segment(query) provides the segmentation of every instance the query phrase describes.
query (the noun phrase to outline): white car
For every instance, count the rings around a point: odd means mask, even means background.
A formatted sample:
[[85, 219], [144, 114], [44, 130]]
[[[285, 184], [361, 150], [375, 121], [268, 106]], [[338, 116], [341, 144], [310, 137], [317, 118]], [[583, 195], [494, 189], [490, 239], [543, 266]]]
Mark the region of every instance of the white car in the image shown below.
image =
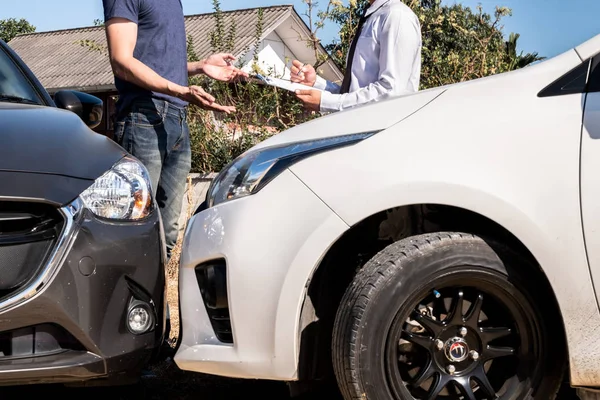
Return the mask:
[[513, 72], [420, 92], [329, 115], [291, 129], [261, 143], [226, 167], [212, 183], [205, 203], [191, 219], [185, 235], [180, 270], [182, 333], [175, 360], [181, 369], [226, 376], [304, 383], [335, 376], [345, 399], [553, 399], [564, 377], [573, 387], [600, 387], [600, 313], [598, 308], [600, 275], [600, 35], [555, 58]]

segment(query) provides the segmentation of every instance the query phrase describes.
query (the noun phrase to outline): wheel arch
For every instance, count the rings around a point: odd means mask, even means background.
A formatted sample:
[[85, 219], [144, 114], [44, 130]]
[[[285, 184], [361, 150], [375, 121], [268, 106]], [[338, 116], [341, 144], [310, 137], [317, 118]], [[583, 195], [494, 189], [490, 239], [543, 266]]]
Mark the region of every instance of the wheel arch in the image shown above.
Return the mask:
[[[310, 381], [331, 376], [329, 340], [331, 327], [327, 325], [334, 317], [342, 295], [359, 268], [373, 256], [388, 245], [409, 236], [444, 231], [453, 231], [474, 234], [506, 246], [528, 259], [552, 294], [551, 305], [560, 315], [561, 326], [565, 335], [565, 321], [556, 293], [538, 257], [541, 235], [534, 223], [519, 213], [511, 215], [504, 210], [495, 209], [512, 223], [498, 223], [499, 218], [495, 218], [480, 212], [450, 204], [419, 203], [386, 209], [367, 216], [355, 223], [333, 243], [312, 273], [302, 300], [298, 334], [298, 380], [303, 381]], [[532, 243], [527, 238], [537, 238], [537, 243]], [[347, 262], [354, 262], [353, 268], [347, 267]], [[565, 351], [568, 351], [568, 344], [565, 338]], [[513, 224], [519, 224], [518, 228], [513, 228]]]

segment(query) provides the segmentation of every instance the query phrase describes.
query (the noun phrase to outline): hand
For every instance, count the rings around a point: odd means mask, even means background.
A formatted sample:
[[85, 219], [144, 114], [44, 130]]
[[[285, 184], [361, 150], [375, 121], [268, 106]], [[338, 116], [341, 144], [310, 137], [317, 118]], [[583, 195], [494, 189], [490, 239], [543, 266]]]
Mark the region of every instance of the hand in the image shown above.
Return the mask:
[[204, 109], [208, 110], [224, 112], [228, 114], [236, 111], [235, 106], [225, 106], [215, 103], [215, 98], [206, 92], [199, 86], [191, 86], [191, 87], [184, 89], [184, 91], [179, 97], [183, 99]]
[[319, 111], [321, 102], [321, 91], [317, 90], [296, 90], [296, 97], [304, 103], [304, 107], [312, 111]]
[[219, 53], [210, 56], [203, 62], [202, 70], [204, 74], [216, 80], [228, 82], [238, 79], [240, 77], [248, 77], [247, 73], [233, 66], [232, 64], [235, 58], [232, 54], [224, 53]]
[[306, 85], [311, 87], [315, 85], [317, 75], [315, 70], [313, 66], [309, 64], [305, 64], [295, 59], [292, 63], [290, 81]]

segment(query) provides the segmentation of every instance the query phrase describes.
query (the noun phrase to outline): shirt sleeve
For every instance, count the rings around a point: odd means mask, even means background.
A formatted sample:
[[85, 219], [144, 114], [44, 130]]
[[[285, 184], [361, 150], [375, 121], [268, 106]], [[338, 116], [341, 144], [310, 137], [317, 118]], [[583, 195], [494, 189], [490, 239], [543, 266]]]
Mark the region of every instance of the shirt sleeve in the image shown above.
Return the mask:
[[418, 55], [421, 45], [420, 28], [419, 21], [396, 7], [385, 18], [381, 26], [380, 37], [379, 76], [378, 80], [354, 92], [343, 94], [336, 94], [326, 91], [322, 93], [320, 110], [325, 112], [341, 111], [359, 105], [381, 100], [393, 95], [398, 95], [404, 93], [410, 82], [414, 62]]
[[140, 7], [140, 0], [103, 0], [103, 4], [104, 12], [105, 23], [114, 18], [123, 18], [131, 21], [137, 24]]
[[314, 86], [317, 89], [324, 90], [333, 93], [339, 93], [339, 92], [341, 88], [340, 86], [323, 78], [319, 76], [317, 76]]

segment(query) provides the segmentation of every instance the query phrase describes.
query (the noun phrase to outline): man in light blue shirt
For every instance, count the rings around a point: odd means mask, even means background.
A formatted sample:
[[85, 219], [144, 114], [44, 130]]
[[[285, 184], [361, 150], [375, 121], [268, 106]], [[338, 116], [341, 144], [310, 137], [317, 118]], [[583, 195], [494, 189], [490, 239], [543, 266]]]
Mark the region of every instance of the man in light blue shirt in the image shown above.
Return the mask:
[[370, 5], [362, 17], [355, 37], [350, 48], [347, 61], [346, 75], [341, 86], [325, 80], [317, 75], [313, 67], [294, 59], [291, 71], [291, 80], [321, 90], [301, 90], [295, 92], [306, 108], [314, 111], [329, 112], [341, 111], [359, 105], [378, 101], [391, 97], [418, 91], [420, 78], [422, 41], [420, 23], [414, 12], [400, 0], [371, 0]]

